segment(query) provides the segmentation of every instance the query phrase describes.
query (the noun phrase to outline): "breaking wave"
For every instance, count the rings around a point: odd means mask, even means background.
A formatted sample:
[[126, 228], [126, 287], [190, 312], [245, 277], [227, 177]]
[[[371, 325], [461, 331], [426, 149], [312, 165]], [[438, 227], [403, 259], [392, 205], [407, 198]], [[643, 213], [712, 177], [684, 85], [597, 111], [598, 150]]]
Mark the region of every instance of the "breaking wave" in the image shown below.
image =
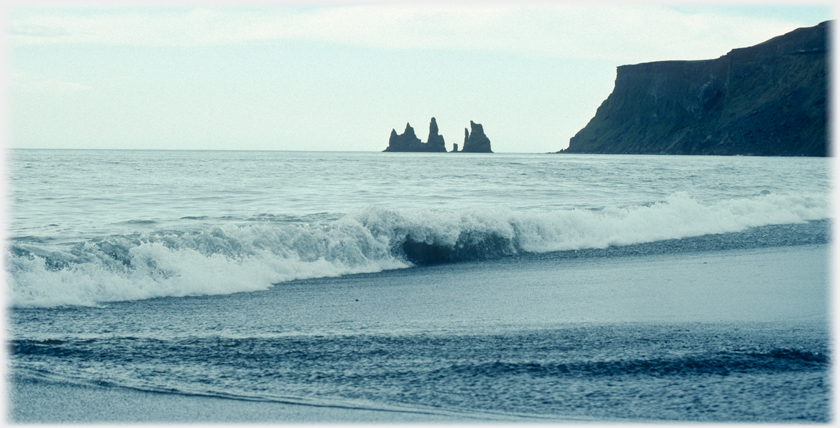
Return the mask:
[[106, 302], [145, 299], [158, 297], [225, 294], [263, 290], [285, 281], [379, 271], [435, 263], [490, 259], [525, 253], [538, 253], [628, 245], [711, 234], [742, 231], [748, 228], [776, 224], [789, 224], [829, 218], [830, 208], [825, 196], [763, 194], [758, 196], [704, 204], [681, 192], [659, 203], [626, 207], [608, 207], [598, 210], [573, 209], [549, 212], [517, 212], [505, 209], [448, 211], [417, 210], [407, 211], [373, 207], [337, 219], [312, 222], [255, 222], [198, 229], [164, 230], [91, 239], [71, 244], [58, 244], [35, 238], [16, 238], [8, 245], [6, 265], [13, 307], [46, 307], [68, 305], [94, 305]]

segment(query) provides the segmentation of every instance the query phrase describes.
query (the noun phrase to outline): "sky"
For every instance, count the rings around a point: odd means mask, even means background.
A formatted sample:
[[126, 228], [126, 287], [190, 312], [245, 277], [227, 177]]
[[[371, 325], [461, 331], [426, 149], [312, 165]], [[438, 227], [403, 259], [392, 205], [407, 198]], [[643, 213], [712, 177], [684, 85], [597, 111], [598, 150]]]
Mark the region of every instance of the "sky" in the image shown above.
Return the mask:
[[655, 61], [714, 59], [736, 48], [751, 46], [801, 27], [808, 27], [833, 18], [829, 3], [744, 3], [737, 6], [713, 3], [510, 2], [469, 3], [457, 2], [216, 3], [184, 2], [171, 6], [128, 6], [115, 3], [93, 3], [59, 7], [53, 4], [6, 5], [5, 59], [7, 74], [5, 116], [7, 148], [362, 151], [384, 151], [392, 128], [401, 134], [408, 122], [425, 142], [431, 117], [435, 117], [448, 150], [461, 143], [471, 120], [482, 124], [495, 152], [544, 153], [567, 148], [569, 139], [585, 126], [613, 89], [617, 66]]

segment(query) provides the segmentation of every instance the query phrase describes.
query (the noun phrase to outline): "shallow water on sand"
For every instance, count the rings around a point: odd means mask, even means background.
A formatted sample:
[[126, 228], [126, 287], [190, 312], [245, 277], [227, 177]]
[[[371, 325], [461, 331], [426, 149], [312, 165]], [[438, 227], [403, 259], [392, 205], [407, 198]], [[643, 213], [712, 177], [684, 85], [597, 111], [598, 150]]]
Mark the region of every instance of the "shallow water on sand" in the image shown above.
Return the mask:
[[113, 303], [101, 307], [52, 310], [46, 321], [42, 309], [13, 311], [15, 372], [48, 379], [72, 379], [158, 391], [372, 409], [451, 412], [465, 419], [503, 415], [562, 420], [569, 418], [722, 421], [827, 421], [829, 409], [829, 338], [827, 328], [825, 245], [779, 248], [604, 259], [526, 260], [482, 266], [478, 262], [455, 267], [448, 265], [282, 284], [264, 292]]

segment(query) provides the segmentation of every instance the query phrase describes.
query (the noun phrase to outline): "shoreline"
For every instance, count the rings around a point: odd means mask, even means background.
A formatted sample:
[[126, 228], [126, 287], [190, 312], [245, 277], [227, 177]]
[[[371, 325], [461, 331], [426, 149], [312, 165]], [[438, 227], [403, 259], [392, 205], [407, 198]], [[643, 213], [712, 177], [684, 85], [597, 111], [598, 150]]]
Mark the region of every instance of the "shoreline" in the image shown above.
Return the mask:
[[[231, 398], [144, 391], [127, 388], [75, 384], [11, 375], [7, 381], [7, 424], [18, 424], [161, 423], [223, 423], [459, 423], [520, 422], [532, 420], [511, 415], [464, 415], [393, 409], [369, 409], [324, 405], [242, 400]], [[542, 422], [541, 417], [532, 422]]]
[[[375, 334], [379, 331], [407, 331], [445, 334], [490, 332], [498, 334], [515, 329], [553, 329], [560, 325], [581, 323], [606, 324], [637, 322], [648, 324], [695, 323], [755, 323], [784, 325], [791, 323], [831, 323], [826, 291], [831, 244], [813, 244], [796, 246], [639, 255], [634, 253], [620, 257], [546, 258], [511, 259], [504, 262], [429, 266], [416, 269], [294, 282], [267, 291], [232, 295], [163, 299], [110, 306], [116, 317], [143, 315], [144, 321], [149, 308], [200, 318], [205, 325], [214, 325], [237, 313], [264, 313], [266, 307], [282, 309], [287, 316], [285, 330], [298, 334], [349, 333]], [[7, 374], [7, 422], [13, 424], [178, 423], [229, 424], [235, 423], [340, 424], [406, 423], [429, 424], [502, 423], [645, 423], [639, 420], [610, 420], [469, 411], [462, 413], [429, 407], [385, 407], [346, 404], [251, 401], [244, 399], [147, 391], [122, 387], [80, 383], [39, 375], [37, 365], [16, 372], [11, 366]], [[83, 310], [55, 321], [85, 320]], [[33, 334], [56, 338], [36, 322]], [[225, 307], [231, 311], [217, 316], [206, 308]], [[166, 389], [167, 378], [158, 378], [158, 388]], [[688, 421], [654, 420], [658, 424], [682, 423]], [[99, 376], [84, 375], [93, 383]]]

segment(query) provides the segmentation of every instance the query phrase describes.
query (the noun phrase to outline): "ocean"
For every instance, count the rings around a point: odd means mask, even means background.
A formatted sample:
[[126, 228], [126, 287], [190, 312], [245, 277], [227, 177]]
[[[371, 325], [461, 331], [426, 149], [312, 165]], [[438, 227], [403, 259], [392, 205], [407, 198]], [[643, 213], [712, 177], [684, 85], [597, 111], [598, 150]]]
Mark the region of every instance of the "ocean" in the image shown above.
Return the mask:
[[[65, 390], [109, 396], [134, 390], [174, 400], [190, 398], [227, 405], [242, 417], [252, 403], [284, 403], [304, 408], [376, 412], [379, 421], [413, 421], [602, 422], [827, 422], [832, 420], [830, 300], [831, 159], [815, 158], [429, 153], [74, 150], [8, 150], [8, 238], [6, 254], [9, 421], [24, 422], [148, 421], [127, 409], [100, 420], [80, 409], [72, 418], [32, 391]], [[267, 417], [269, 422], [289, 422], [280, 411]], [[174, 420], [162, 413], [156, 421]]]

